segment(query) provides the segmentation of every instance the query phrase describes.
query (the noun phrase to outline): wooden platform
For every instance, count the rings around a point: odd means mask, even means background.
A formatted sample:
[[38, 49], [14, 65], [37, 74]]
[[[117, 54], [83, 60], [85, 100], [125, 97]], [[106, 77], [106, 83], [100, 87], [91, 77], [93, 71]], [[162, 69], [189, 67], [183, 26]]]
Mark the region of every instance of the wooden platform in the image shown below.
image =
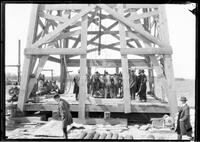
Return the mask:
[[[124, 107], [123, 103], [124, 101], [123, 99], [113, 98], [115, 99], [94, 98], [90, 96], [87, 97], [86, 106], [86, 112], [103, 112], [107, 111], [112, 112], [124, 112]], [[147, 95], [147, 102], [141, 102], [138, 100], [132, 100], [131, 103], [131, 112], [134, 113], [169, 113], [169, 107], [168, 103], [162, 103], [159, 101], [154, 99], [154, 98]], [[44, 97], [40, 99], [40, 103], [33, 103], [25, 104], [25, 110], [28, 111], [56, 111], [57, 109], [57, 105], [53, 98], [47, 99], [45, 99]], [[79, 102], [75, 100], [75, 98], [74, 94], [62, 94], [61, 97], [69, 102], [71, 111], [78, 112], [79, 109], [78, 104], [79, 106]]]

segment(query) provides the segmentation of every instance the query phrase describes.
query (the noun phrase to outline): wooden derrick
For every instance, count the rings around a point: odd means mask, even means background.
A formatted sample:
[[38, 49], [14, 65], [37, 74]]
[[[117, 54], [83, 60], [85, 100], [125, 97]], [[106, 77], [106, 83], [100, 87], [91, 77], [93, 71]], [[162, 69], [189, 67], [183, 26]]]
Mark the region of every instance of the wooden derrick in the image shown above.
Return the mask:
[[[160, 96], [164, 101], [167, 96], [172, 116], [176, 113], [177, 109], [176, 95], [174, 89], [174, 78], [172, 62], [172, 49], [169, 42], [167, 22], [164, 6], [160, 5], [132, 4], [41, 4], [39, 5], [34, 5], [31, 16], [27, 43], [24, 52], [25, 56], [24, 61], [24, 65], [22, 73], [20, 93], [18, 104], [18, 106], [22, 112], [25, 108], [31, 110], [40, 109], [42, 110], [55, 109], [54, 106], [45, 106], [37, 105], [32, 108], [25, 103], [31, 92], [33, 87], [47, 60], [60, 64], [61, 91], [63, 92], [65, 88], [65, 82], [67, 75], [67, 67], [80, 67], [80, 95], [78, 105], [72, 105], [72, 109], [78, 111], [78, 117], [82, 122], [86, 122], [86, 116], [85, 112], [94, 111], [102, 112], [107, 111], [116, 112], [118, 111], [127, 113], [134, 112], [143, 112], [143, 108], [147, 105], [137, 108], [132, 105], [130, 99], [129, 78], [128, 67], [139, 67], [148, 69], [150, 91]], [[96, 106], [93, 104], [86, 104], [87, 98], [87, 74], [91, 74], [91, 68], [96, 66], [106, 68], [115, 68], [117, 73], [119, 73], [119, 68], [122, 67], [123, 85], [123, 92], [124, 96], [123, 101], [123, 105], [116, 110], [116, 106], [110, 106], [102, 104], [100, 106]], [[121, 58], [115, 59], [95, 59], [95, 65], [92, 59], [87, 59], [87, 54], [99, 51], [99, 44], [103, 53], [108, 49], [117, 52], [121, 55]], [[109, 42], [113, 40], [108, 40], [109, 43], [98, 42], [100, 38], [108, 33], [114, 39], [119, 41]], [[97, 26], [101, 23], [101, 31], [93, 30], [90, 27], [91, 24]], [[101, 20], [106, 20], [108, 19], [114, 21], [109, 23], [99, 22], [96, 19], [99, 15]], [[141, 59], [129, 59], [129, 55], [136, 55], [143, 58]], [[158, 57], [162, 56], [164, 60], [163, 64], [160, 63]], [[158, 82], [154, 77], [154, 69], [158, 77]], [[90, 39], [86, 39], [88, 34], [94, 36]], [[154, 107], [148, 106], [149, 111], [152, 112]], [[164, 108], [159, 108], [156, 112], [162, 112]], [[31, 73], [35, 75], [35, 78], [30, 78]], [[51, 55], [57, 55], [61, 58], [56, 58]], [[81, 59], [73, 59], [79, 55]], [[39, 59], [39, 62], [36, 66], [36, 60]], [[99, 10], [103, 11], [100, 16]], [[101, 135], [98, 137], [107, 138]], [[74, 43], [70, 44], [71, 39]], [[86, 47], [90, 44], [91, 48]], [[137, 12], [141, 10], [141, 14]], [[34, 72], [32, 70], [36, 68]], [[55, 12], [58, 14], [53, 14]]]

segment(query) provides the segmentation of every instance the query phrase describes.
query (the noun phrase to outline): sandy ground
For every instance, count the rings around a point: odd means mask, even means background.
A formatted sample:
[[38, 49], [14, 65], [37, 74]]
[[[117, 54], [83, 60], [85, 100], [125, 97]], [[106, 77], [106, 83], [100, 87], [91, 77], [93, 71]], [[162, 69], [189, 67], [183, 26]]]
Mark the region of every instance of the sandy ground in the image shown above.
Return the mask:
[[[140, 128], [140, 125], [135, 124], [137, 125], [128, 125], [126, 129], [120, 130], [120, 128], [117, 132], [121, 135], [124, 136], [128, 134], [132, 135], [135, 139], [144, 139], [148, 135], [153, 135], [156, 139], [175, 140], [177, 137], [176, 133], [168, 128], [157, 129], [155, 128], [150, 127], [148, 130], [144, 130], [138, 129], [138, 125]], [[44, 125], [44, 123], [23, 124], [17, 124], [17, 125], [12, 122], [7, 121], [6, 136], [11, 139], [58, 139], [62, 139], [62, 137], [36, 137], [32, 134], [34, 132]], [[195, 86], [194, 80], [187, 80], [185, 81], [176, 81], [175, 84], [175, 88], [177, 88], [176, 92], [177, 96], [177, 99], [184, 95], [188, 98], [188, 104], [193, 107], [195, 106], [195, 91], [194, 84]], [[111, 126], [103, 125], [84, 125], [84, 129], [76, 129], [70, 130], [69, 134], [69, 138], [71, 139], [75, 139], [82, 131], [87, 130], [92, 130], [90, 129], [100, 132], [107, 131], [105, 132], [112, 131], [108, 128]], [[191, 123], [193, 127], [193, 131], [194, 130], [195, 116], [195, 112], [194, 108], [191, 108], [190, 112], [191, 118]], [[188, 137], [183, 135], [183, 139], [188, 139]], [[9, 97], [8, 94], [7, 96], [6, 94], [6, 101]], [[5, 91], [8, 92], [8, 86]], [[73, 87], [73, 85], [72, 85], [70, 90], [70, 92]], [[103, 131], [101, 130], [104, 129]]]

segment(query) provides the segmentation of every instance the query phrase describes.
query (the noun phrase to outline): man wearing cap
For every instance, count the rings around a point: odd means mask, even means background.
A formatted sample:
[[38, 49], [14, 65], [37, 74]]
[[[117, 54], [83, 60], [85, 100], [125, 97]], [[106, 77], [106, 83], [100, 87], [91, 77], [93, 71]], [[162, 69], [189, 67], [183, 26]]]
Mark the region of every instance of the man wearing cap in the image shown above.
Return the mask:
[[180, 100], [182, 104], [182, 106], [180, 108], [178, 113], [177, 126], [175, 131], [177, 132], [178, 136], [178, 140], [181, 140], [182, 139], [182, 135], [186, 135], [190, 137], [190, 139], [193, 139], [192, 134], [192, 127], [190, 121], [190, 109], [186, 102], [187, 100], [187, 98], [183, 96], [183, 98], [182, 96]]
[[73, 123], [73, 119], [71, 114], [70, 111], [70, 106], [68, 102], [61, 98], [60, 97], [57, 92], [55, 96], [54, 94], [54, 99], [58, 104], [58, 109], [59, 115], [62, 121], [62, 128], [64, 136], [64, 139], [68, 139], [67, 128], [67, 126], [72, 124]]

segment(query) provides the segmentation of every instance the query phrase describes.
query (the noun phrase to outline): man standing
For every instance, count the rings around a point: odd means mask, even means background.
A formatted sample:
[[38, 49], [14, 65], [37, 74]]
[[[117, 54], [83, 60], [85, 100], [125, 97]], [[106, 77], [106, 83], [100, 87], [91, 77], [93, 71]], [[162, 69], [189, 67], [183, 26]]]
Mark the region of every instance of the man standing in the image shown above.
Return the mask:
[[177, 126], [175, 131], [177, 132], [178, 136], [178, 140], [181, 140], [182, 139], [182, 135], [186, 135], [190, 137], [190, 141], [191, 140], [193, 139], [192, 134], [192, 127], [190, 121], [190, 111], [189, 107], [186, 102], [187, 100], [187, 98], [185, 97], [181, 97], [180, 101], [182, 102], [182, 106], [180, 108], [178, 113]]
[[104, 71], [104, 75], [105, 89], [105, 97], [106, 99], [108, 94], [109, 94], [111, 98], [113, 95], [112, 96], [111, 85], [111, 78], [109, 74], [107, 73], [109, 72]]
[[131, 100], [135, 100], [136, 87], [138, 86], [136, 86], [137, 84], [136, 85], [137, 77], [135, 73], [135, 70], [130, 70], [129, 79], [130, 84], [130, 88]]
[[142, 69], [140, 70], [139, 71], [138, 81], [139, 83], [139, 89], [138, 93], [140, 100], [141, 101], [142, 101], [146, 102], [147, 100], [146, 96], [146, 92], [147, 86], [146, 87], [147, 78], [145, 74], [144, 75], [144, 70]]
[[78, 100], [79, 91], [79, 87], [80, 75], [80, 69], [78, 72], [78, 75], [75, 76], [73, 82], [74, 80], [74, 88], [73, 93], [75, 93], [76, 100]]
[[58, 111], [62, 121], [62, 128], [65, 140], [66, 139], [68, 139], [67, 132], [67, 126], [72, 124], [73, 122], [72, 116], [70, 112], [70, 106], [68, 102], [61, 98], [60, 97], [57, 93], [54, 97], [55, 101], [58, 102]]

